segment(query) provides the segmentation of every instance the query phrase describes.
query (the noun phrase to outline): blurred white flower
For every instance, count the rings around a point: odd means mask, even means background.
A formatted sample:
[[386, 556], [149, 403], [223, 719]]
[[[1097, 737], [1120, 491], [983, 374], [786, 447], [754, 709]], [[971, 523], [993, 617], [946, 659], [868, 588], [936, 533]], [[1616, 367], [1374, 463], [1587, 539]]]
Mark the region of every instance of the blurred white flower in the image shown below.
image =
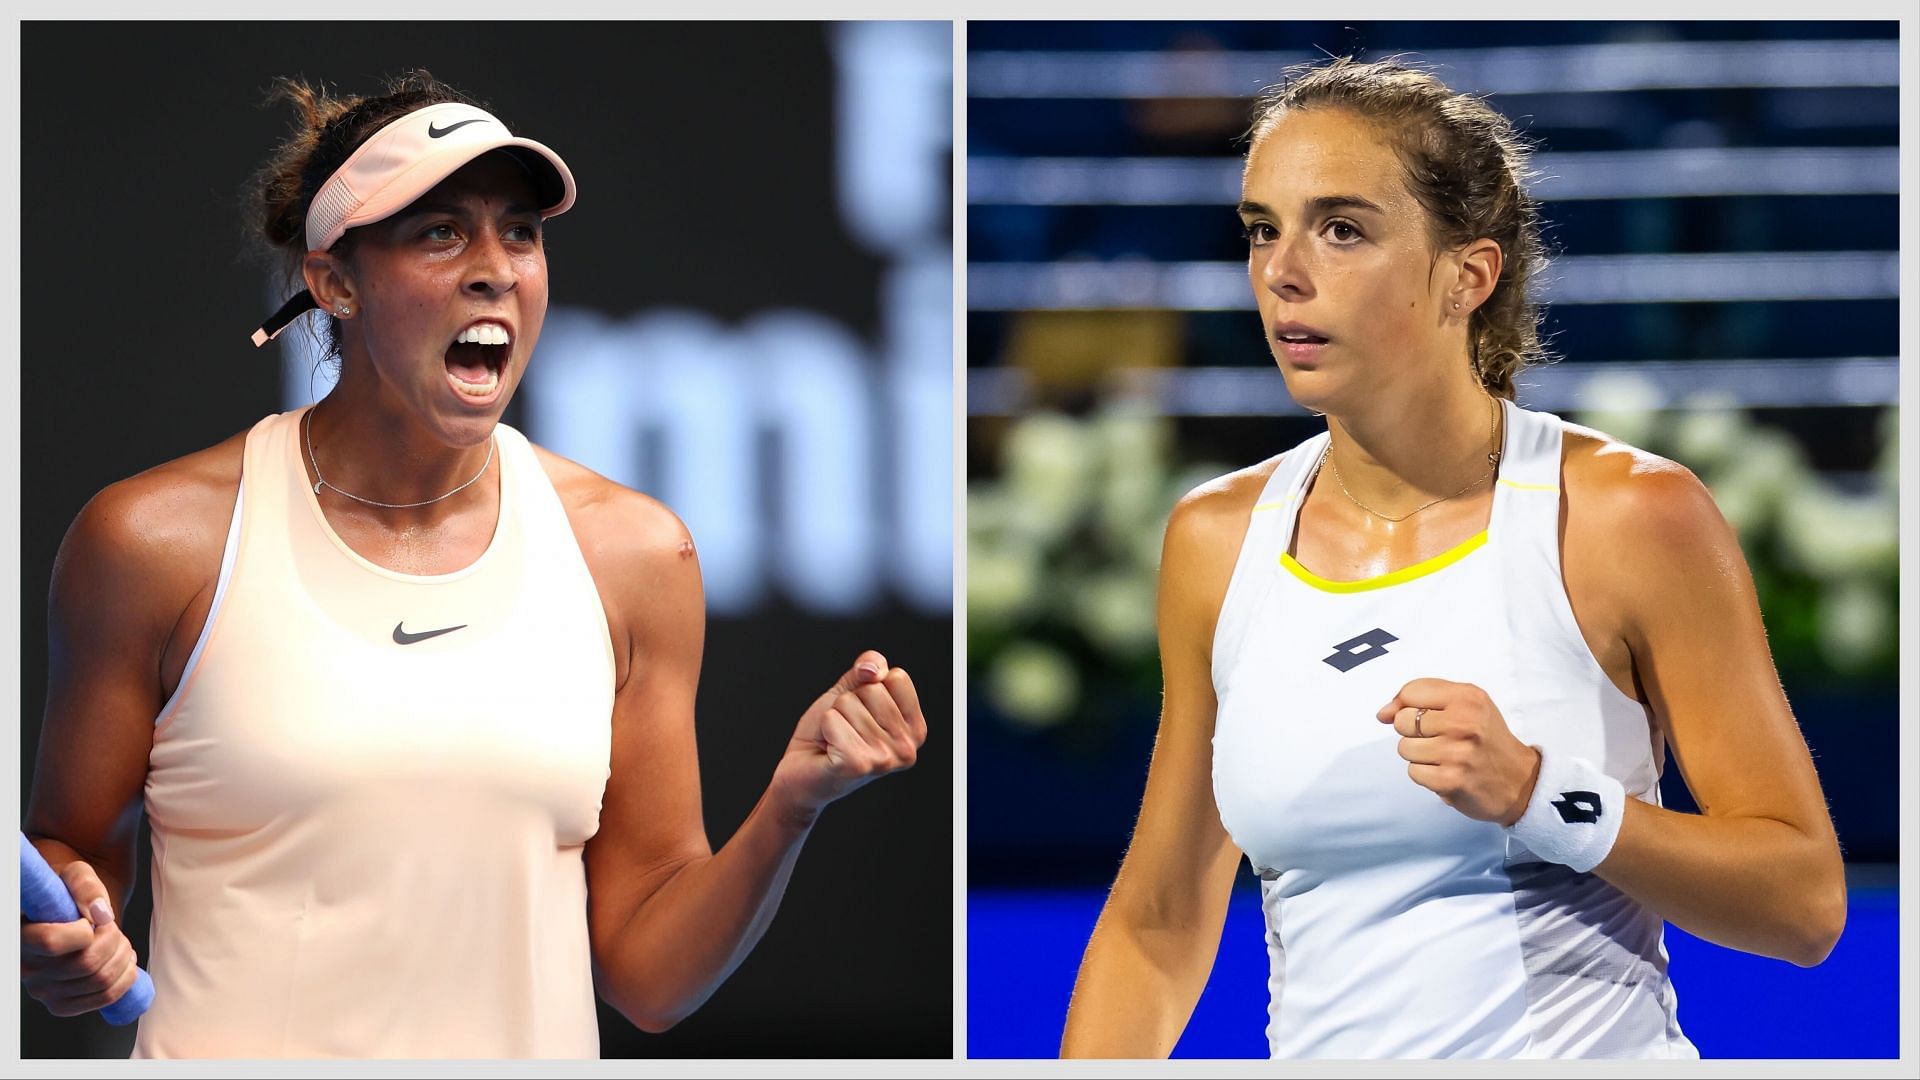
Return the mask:
[[1130, 556], [1129, 562], [1131, 566], [1152, 576], [1157, 576], [1172, 499], [1163, 499], [1160, 513], [1148, 523], [1137, 529], [1127, 542], [1126, 546]]
[[1662, 419], [1662, 398], [1657, 387], [1645, 377], [1629, 372], [1607, 372], [1588, 378], [1581, 393], [1581, 407], [1575, 415], [1577, 422], [1594, 428], [1635, 446], [1645, 446], [1658, 435]]
[[1771, 509], [1774, 501], [1766, 489], [1772, 486], [1762, 477], [1749, 473], [1737, 473], [1711, 479], [1709, 489], [1717, 507], [1739, 536], [1743, 548], [1750, 547], [1772, 522]]
[[1833, 667], [1842, 671], [1857, 670], [1867, 665], [1895, 633], [1892, 591], [1867, 579], [1851, 578], [1829, 586], [1822, 594], [1818, 609], [1818, 635], [1822, 654]]
[[989, 480], [970, 482], [967, 488], [966, 525], [970, 545], [978, 537], [998, 538], [1006, 528], [1009, 510], [1007, 496], [1003, 484]]
[[985, 628], [998, 628], [1027, 611], [1037, 600], [1043, 572], [1039, 550], [1022, 538], [1010, 538], [997, 543], [970, 542], [967, 558], [967, 616]]
[[1735, 456], [1750, 433], [1751, 425], [1745, 412], [1739, 409], [1731, 395], [1697, 395], [1688, 399], [1674, 420], [1671, 435], [1672, 457], [1699, 474], [1711, 471]]
[[1020, 642], [1008, 646], [993, 664], [987, 678], [987, 691], [994, 705], [1009, 719], [1026, 727], [1039, 729], [1055, 726], [1067, 719], [1078, 702], [1080, 694], [1078, 673], [1068, 658], [1051, 646], [1030, 642]]
[[1095, 447], [1078, 422], [1058, 413], [1036, 412], [1014, 423], [1003, 446], [1005, 490], [1013, 511], [1009, 515], [1014, 525], [1045, 543], [1058, 539], [1078, 517], [1090, 499]]
[[1129, 657], [1151, 651], [1156, 643], [1155, 582], [1151, 574], [1116, 571], [1093, 574], [1069, 589], [1076, 626], [1094, 643], [1111, 653]]
[[1115, 467], [1164, 469], [1172, 438], [1172, 422], [1146, 402], [1128, 401], [1107, 406], [1097, 414], [1092, 423], [1092, 432], [1103, 460]]
[[1150, 527], [1154, 518], [1163, 511], [1164, 476], [1156, 470], [1143, 470], [1109, 472], [1100, 487], [1101, 499], [1097, 509], [1097, 518], [1103, 534], [1111, 540], [1123, 542], [1144, 527]]
[[1122, 540], [1160, 511], [1159, 503], [1166, 478], [1166, 459], [1171, 438], [1171, 422], [1143, 403], [1131, 402], [1108, 407], [1093, 421], [1092, 428], [1100, 463], [1099, 500], [1095, 508], [1100, 529], [1111, 539]]
[[1723, 514], [1740, 534], [1744, 543], [1766, 528], [1778, 512], [1783, 500], [1794, 492], [1820, 486], [1819, 478], [1809, 470], [1799, 445], [1789, 436], [1777, 430], [1757, 426], [1750, 429], [1739, 444], [1737, 453], [1703, 477]]
[[1828, 579], [1874, 574], [1894, 570], [1898, 561], [1898, 527], [1895, 502], [1878, 492], [1850, 496], [1814, 478], [1787, 494], [1780, 509], [1779, 535], [1784, 555], [1817, 578]]

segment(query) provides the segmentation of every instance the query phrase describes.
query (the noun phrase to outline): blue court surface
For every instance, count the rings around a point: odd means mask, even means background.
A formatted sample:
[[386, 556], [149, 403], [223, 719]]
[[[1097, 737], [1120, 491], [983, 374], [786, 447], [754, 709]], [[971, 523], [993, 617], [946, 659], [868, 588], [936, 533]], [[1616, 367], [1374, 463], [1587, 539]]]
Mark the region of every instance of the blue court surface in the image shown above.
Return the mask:
[[[1683, 1030], [1707, 1058], [1892, 1058], [1898, 1056], [1898, 899], [1894, 888], [1854, 888], [1844, 935], [1827, 961], [1812, 970], [1719, 947], [1668, 926], [1666, 938]], [[967, 1054], [971, 1058], [1040, 1058], [1056, 1056], [1065, 1013], [1079, 960], [1104, 898], [1104, 889], [1032, 890], [974, 889], [968, 896]], [[1174, 1056], [1185, 1058], [1265, 1058], [1266, 958], [1257, 890], [1235, 891], [1214, 971]]]

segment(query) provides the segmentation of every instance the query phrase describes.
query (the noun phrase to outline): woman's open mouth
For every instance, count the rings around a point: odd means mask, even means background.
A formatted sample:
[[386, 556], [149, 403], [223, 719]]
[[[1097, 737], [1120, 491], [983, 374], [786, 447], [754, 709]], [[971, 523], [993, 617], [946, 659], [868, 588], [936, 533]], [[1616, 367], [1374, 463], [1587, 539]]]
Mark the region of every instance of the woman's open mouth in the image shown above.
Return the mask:
[[502, 372], [510, 354], [512, 336], [505, 326], [497, 322], [482, 321], [464, 328], [445, 352], [445, 364], [449, 382], [457, 392], [477, 404], [490, 401], [499, 391]]
[[1311, 367], [1317, 364], [1329, 339], [1314, 328], [1293, 322], [1287, 322], [1275, 326], [1273, 332], [1277, 355], [1283, 355], [1296, 366]]

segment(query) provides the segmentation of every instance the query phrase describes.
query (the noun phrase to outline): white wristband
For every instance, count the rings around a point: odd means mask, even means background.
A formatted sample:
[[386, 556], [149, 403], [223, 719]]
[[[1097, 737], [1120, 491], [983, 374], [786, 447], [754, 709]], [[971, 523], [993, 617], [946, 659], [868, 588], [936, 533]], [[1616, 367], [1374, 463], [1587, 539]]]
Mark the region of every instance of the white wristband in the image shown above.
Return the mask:
[[1539, 774], [1525, 813], [1508, 831], [1539, 859], [1565, 865], [1580, 873], [1588, 872], [1604, 860], [1615, 843], [1624, 814], [1626, 795], [1623, 785], [1582, 758], [1537, 749], [1542, 753]]

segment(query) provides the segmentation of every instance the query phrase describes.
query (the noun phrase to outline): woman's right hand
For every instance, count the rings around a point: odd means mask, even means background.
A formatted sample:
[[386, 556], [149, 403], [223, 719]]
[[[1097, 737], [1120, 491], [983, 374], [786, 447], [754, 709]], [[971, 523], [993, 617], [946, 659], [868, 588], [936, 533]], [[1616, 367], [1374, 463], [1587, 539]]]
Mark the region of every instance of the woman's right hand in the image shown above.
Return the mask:
[[59, 873], [83, 918], [69, 923], [22, 923], [21, 964], [23, 989], [56, 1016], [67, 1017], [97, 1010], [115, 1002], [133, 986], [138, 972], [134, 950], [114, 916], [106, 887], [89, 864], [78, 860], [69, 862]]

